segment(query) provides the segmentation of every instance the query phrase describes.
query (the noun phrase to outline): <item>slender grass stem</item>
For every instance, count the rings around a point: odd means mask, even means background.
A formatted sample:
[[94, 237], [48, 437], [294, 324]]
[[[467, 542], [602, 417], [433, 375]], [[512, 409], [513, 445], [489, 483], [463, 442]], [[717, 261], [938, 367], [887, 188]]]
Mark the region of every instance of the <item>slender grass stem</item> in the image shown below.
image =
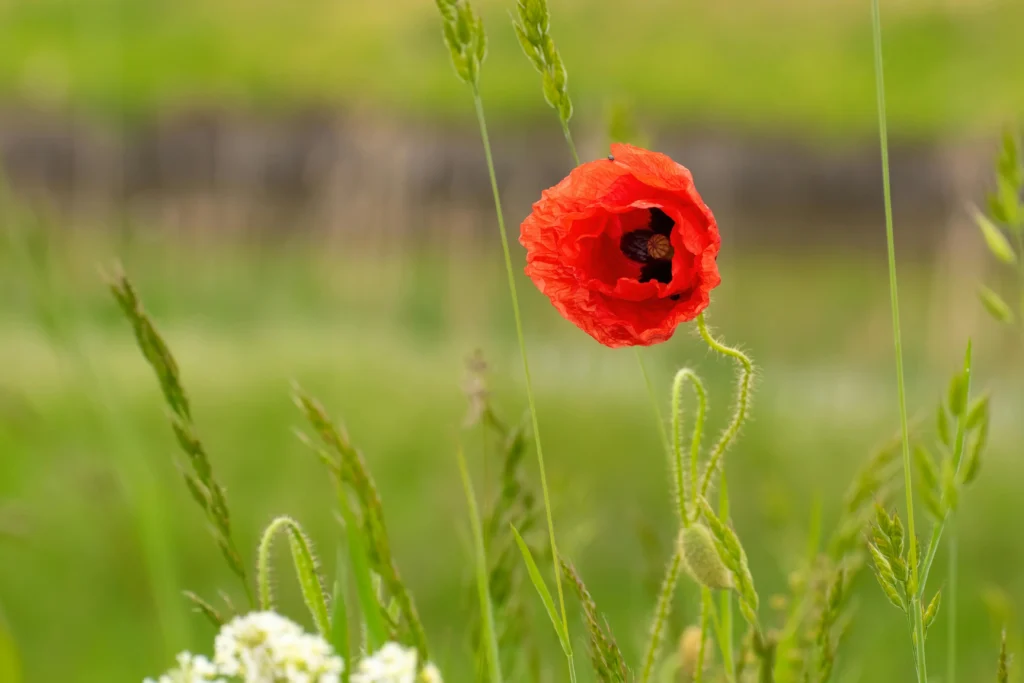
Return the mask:
[[580, 159], [575, 145], [573, 140], [568, 121], [560, 117], [560, 120], [564, 136], [570, 149], [576, 167], [580, 165]]
[[654, 617], [639, 679], [640, 683], [648, 683], [651, 677], [661, 644], [664, 628], [669, 616], [682, 561], [682, 553], [680, 544], [676, 542], [676, 548], [671, 560], [659, 594]]
[[909, 607], [913, 624], [912, 636], [919, 683], [927, 683], [927, 677], [923, 623], [921, 609], [917, 541], [914, 514], [914, 505], [910, 448], [898, 296], [894, 234], [888, 152], [884, 77], [879, 0], [872, 0], [872, 19], [874, 54], [874, 67], [882, 169], [889, 279], [898, 395], [907, 513], [908, 560], [911, 584], [914, 588]]
[[634, 347], [636, 357], [648, 394], [651, 405], [655, 416], [659, 434], [664, 449], [666, 453], [671, 452], [671, 445], [663, 417], [660, 410], [656, 394], [644, 361], [642, 354], [639, 349]]
[[[563, 628], [568, 630], [568, 623], [553, 518], [534, 395], [513, 267], [507, 234], [482, 102], [478, 89], [474, 88], [474, 104], [484, 149], [492, 189], [502, 246], [518, 342], [523, 366], [525, 383], [533, 431], [553, 564], [554, 573]], [[577, 680], [571, 651], [567, 656], [571, 682]]]
[[958, 569], [958, 549], [955, 525], [952, 521], [948, 541], [949, 548], [947, 586], [946, 593], [948, 630], [947, 635], [947, 663], [946, 682], [955, 683], [956, 679], [957, 659], [957, 591]]
[[703, 674], [705, 666], [706, 647], [709, 623], [709, 617], [713, 609], [713, 602], [711, 596], [710, 590], [706, 588], [702, 588], [701, 599], [700, 641], [699, 642], [697, 659], [694, 674], [694, 683], [702, 683]]

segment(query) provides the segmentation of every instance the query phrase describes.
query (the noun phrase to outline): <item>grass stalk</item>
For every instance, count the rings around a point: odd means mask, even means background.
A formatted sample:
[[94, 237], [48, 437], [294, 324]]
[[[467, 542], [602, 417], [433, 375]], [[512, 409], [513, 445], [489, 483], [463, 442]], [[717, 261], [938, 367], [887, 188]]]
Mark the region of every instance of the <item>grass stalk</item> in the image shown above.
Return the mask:
[[899, 409], [906, 502], [909, 572], [913, 588], [909, 607], [913, 630], [912, 636], [918, 683], [927, 683], [926, 660], [924, 646], [924, 632], [921, 608], [917, 542], [915, 522], [911, 459], [901, 332], [900, 323], [890, 177], [889, 168], [882, 43], [879, 0], [872, 0], [872, 26], [874, 53], [874, 68], [882, 170], [889, 281]]
[[645, 385], [656, 420], [659, 434], [664, 449], [666, 453], [671, 452], [672, 447], [665, 426], [664, 420], [660, 410], [656, 394], [641, 352], [639, 348], [634, 347], [636, 357]]
[[709, 620], [713, 607], [713, 603], [710, 590], [702, 587], [701, 596], [700, 641], [698, 647], [698, 653], [694, 675], [694, 683], [702, 683], [705, 664], [707, 638], [709, 626]]
[[[557, 547], [552, 510], [540, 435], [539, 424], [523, 330], [522, 320], [510, 250], [486, 123], [482, 100], [478, 89], [474, 87], [473, 93], [475, 110], [479, 126], [492, 189], [503, 252], [518, 342], [523, 366], [525, 383], [537, 457], [556, 586], [563, 628], [568, 630], [568, 622]], [[571, 681], [575, 681], [576, 677], [573, 660], [573, 656], [570, 652], [566, 654]]]
[[568, 121], [560, 116], [561, 124], [564, 136], [569, 147], [576, 167], [580, 165], [580, 158], [573, 140]]
[[949, 551], [948, 560], [948, 571], [946, 592], [947, 614], [947, 668], [945, 680], [949, 683], [955, 683], [956, 679], [957, 659], [957, 594], [958, 568], [958, 549], [956, 529], [952, 519], [948, 540]]
[[493, 605], [490, 594], [488, 579], [488, 568], [485, 545], [479, 511], [464, 455], [460, 446], [456, 454], [469, 514], [473, 538], [474, 552], [474, 564], [483, 633], [481, 640], [484, 646], [490, 683], [502, 683], [502, 679]]

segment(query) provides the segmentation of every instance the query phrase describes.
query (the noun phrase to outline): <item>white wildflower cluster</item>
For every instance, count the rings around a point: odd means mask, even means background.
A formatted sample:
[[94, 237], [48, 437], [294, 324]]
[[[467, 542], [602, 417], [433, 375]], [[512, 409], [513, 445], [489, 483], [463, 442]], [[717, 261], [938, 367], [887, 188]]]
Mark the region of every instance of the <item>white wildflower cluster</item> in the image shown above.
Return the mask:
[[404, 647], [396, 643], [389, 642], [371, 656], [362, 658], [357, 669], [351, 676], [351, 683], [443, 683], [440, 673], [432, 663], [427, 663], [417, 676], [417, 653], [415, 649]]
[[178, 656], [178, 667], [156, 680], [148, 679], [143, 683], [226, 683], [230, 681], [241, 681], [245, 683], [338, 683], [344, 665], [342, 660], [321, 637], [304, 633], [298, 625], [273, 612], [257, 612], [236, 618], [222, 627], [215, 640], [215, 655], [213, 661], [186, 653]]
[[223, 678], [218, 676], [218, 672], [214, 664], [203, 656], [193, 655], [187, 651], [180, 653], [177, 657], [178, 666], [155, 680], [148, 678], [143, 683], [226, 683]]

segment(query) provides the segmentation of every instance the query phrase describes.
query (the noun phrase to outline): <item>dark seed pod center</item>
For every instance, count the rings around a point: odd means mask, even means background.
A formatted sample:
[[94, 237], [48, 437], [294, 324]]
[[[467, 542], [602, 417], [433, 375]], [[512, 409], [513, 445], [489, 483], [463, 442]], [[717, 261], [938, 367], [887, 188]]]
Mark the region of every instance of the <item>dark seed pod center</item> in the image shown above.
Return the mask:
[[674, 252], [670, 239], [671, 231], [675, 224], [673, 220], [659, 208], [650, 209], [649, 229], [639, 229], [623, 234], [620, 241], [620, 249], [625, 256], [635, 262], [644, 264], [639, 281], [646, 282], [653, 280], [664, 283], [670, 283], [672, 278], [671, 262]]

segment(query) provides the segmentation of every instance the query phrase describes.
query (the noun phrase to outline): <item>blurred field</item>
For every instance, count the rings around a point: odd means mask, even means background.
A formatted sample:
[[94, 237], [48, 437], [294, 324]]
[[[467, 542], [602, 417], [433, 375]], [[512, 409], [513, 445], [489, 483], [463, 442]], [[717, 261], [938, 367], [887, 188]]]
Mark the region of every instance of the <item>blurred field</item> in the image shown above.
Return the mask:
[[[389, 109], [413, 117], [467, 118], [464, 90], [452, 75], [440, 38], [434, 3], [429, 1], [279, 0], [4, 0], [0, 5], [0, 96], [3, 100], [139, 119], [185, 107], [241, 106], [263, 111], [338, 105]], [[609, 98], [631, 98], [645, 115], [661, 120], [835, 135], [874, 130], [868, 5], [853, 0], [701, 3], [653, 0], [633, 4], [563, 0], [552, 3], [553, 32], [568, 66], [573, 94], [584, 120], [592, 120]], [[985, 130], [1024, 109], [1024, 56], [1018, 46], [1024, 8], [1017, 0], [902, 1], [885, 3], [890, 122], [895, 132], [913, 136]], [[490, 53], [482, 90], [493, 116], [517, 120], [546, 114], [534, 74], [518, 49], [508, 16], [511, 0], [480, 0], [479, 5], [489, 29]]]
[[[289, 381], [298, 380], [344, 419], [378, 476], [402, 571], [415, 591], [448, 680], [467, 681], [466, 616], [470, 610], [468, 549], [465, 522], [453, 454], [466, 404], [459, 389], [465, 356], [478, 346], [490, 357], [498, 407], [512, 419], [524, 410], [524, 397], [497, 253], [411, 255], [373, 262], [315, 249], [315, 243], [224, 245], [193, 249], [152, 240], [126, 248], [90, 239], [34, 243], [29, 262], [4, 254], [0, 342], [0, 498], [9, 501], [2, 518], [12, 537], [0, 540], [0, 602], [25, 660], [27, 680], [130, 681], [158, 671], [185, 642], [162, 643], [129, 502], [141, 490], [171, 541], [170, 571], [179, 586], [210, 596], [234, 586], [172, 464], [175, 450], [155, 384], [94, 270], [119, 254], [178, 356], [203, 437], [228, 490], [243, 548], [251, 555], [259, 529], [275, 514], [291, 513], [309, 528], [330, 569], [337, 539], [330, 494], [318, 463], [293, 435], [300, 416], [289, 400]], [[726, 338], [743, 343], [761, 367], [754, 417], [729, 465], [736, 520], [765, 596], [781, 588], [803, 546], [812, 499], [819, 496], [828, 522], [851, 472], [896, 426], [885, 281], [879, 260], [869, 256], [801, 262], [798, 270], [777, 268], [777, 256], [723, 255], [724, 280], [710, 318]], [[562, 536], [628, 653], [636, 660], [654, 601], [649, 582], [659, 574], [672, 528], [666, 467], [633, 354], [602, 349], [567, 324], [524, 282], [527, 327]], [[980, 348], [979, 378], [996, 393], [994, 443], [978, 484], [967, 496], [961, 530], [961, 631], [965, 680], [989, 680], [997, 631], [984, 599], [998, 586], [1020, 605], [1024, 540], [1012, 530], [1021, 480], [1020, 371], [996, 372], [1014, 357], [999, 358], [1000, 341], [983, 321], [969, 330]], [[865, 574], [855, 626], [840, 662], [850, 680], [904, 680], [912, 667], [901, 619]], [[925, 268], [907, 267], [903, 282], [914, 411], [930, 414], [965, 337], [931, 345], [925, 312], [933, 295]], [[715, 425], [724, 419], [732, 371], [683, 329], [672, 342], [647, 354], [664, 397], [673, 368], [691, 363], [708, 378]], [[178, 603], [193, 648], [203, 649], [211, 631]], [[693, 591], [686, 587], [677, 601], [677, 626], [696, 618]], [[289, 614], [303, 615], [284, 562], [279, 572]], [[662, 542], [662, 555], [646, 559], [645, 531]], [[557, 648], [547, 623], [538, 619], [536, 632], [548, 648]], [[473, 463], [481, 491], [490, 485], [478, 453]], [[473, 452], [479, 436], [462, 437]]]
[[[320, 463], [295, 436], [301, 417], [289, 396], [296, 380], [344, 421], [378, 478], [398, 563], [420, 606], [436, 657], [449, 683], [471, 682], [468, 634], [473, 602], [468, 524], [453, 453], [464, 443], [480, 495], [494, 494], [496, 463], [482, 453], [480, 432], [463, 430], [465, 361], [478, 348], [487, 356], [496, 406], [510, 422], [525, 415], [526, 399], [507, 290], [468, 94], [453, 76], [431, 0], [0, 0], [0, 126], [12, 183], [48, 218], [41, 226], [0, 202], [0, 683], [7, 629], [24, 664], [26, 683], [136, 681], [165, 670], [180, 649], [208, 652], [212, 629], [176, 593], [187, 588], [215, 601], [220, 588], [241, 597], [176, 470], [177, 451], [157, 386], [98, 271], [121, 261], [178, 359], [199, 429], [229, 496], [241, 547], [251, 562], [259, 532], [276, 514], [292, 514], [310, 531], [330, 576], [339, 542], [333, 498]], [[610, 101], [631, 102], [642, 124], [680, 150], [723, 226], [722, 283], [708, 313], [713, 329], [750, 352], [759, 368], [753, 414], [727, 464], [735, 525], [749, 553], [768, 623], [776, 622], [768, 604], [800, 559], [816, 500], [828, 530], [853, 471], [898, 428], [888, 287], [885, 267], [868, 2], [800, 0], [718, 2], [551, 0], [554, 36], [568, 66], [581, 148], [604, 149], [603, 118]], [[993, 393], [993, 435], [980, 478], [965, 495], [959, 519], [961, 682], [993, 681], [999, 629], [1007, 622], [1018, 654], [1024, 645], [1016, 615], [1024, 605], [1024, 536], [1017, 529], [1024, 469], [1024, 353], [1019, 335], [995, 328], [974, 299], [977, 281], [1000, 282], [961, 208], [990, 184], [988, 142], [999, 125], [1024, 111], [1024, 4], [1018, 0], [885, 0], [883, 8], [901, 295], [911, 412], [928, 422], [969, 337], [975, 345], [975, 384]], [[632, 663], [639, 657], [674, 528], [667, 465], [633, 352], [606, 350], [564, 321], [522, 276], [520, 293], [562, 550], [574, 560]], [[513, 0], [476, 0], [488, 28], [490, 52], [482, 85], [512, 227], [544, 184], [559, 177], [568, 158], [531, 68], [518, 49], [508, 16]], [[913, 663], [903, 620], [864, 571], [856, 594], [856, 618], [838, 659], [836, 683], [910, 681]], [[729, 416], [734, 371], [683, 328], [670, 343], [644, 352], [666, 414], [669, 384], [679, 366], [694, 366], [709, 384], [712, 432]], [[673, 636], [698, 616], [694, 589], [684, 581], [673, 611]], [[538, 608], [533, 631], [556, 663], [545, 682], [562, 680], [557, 640]], [[285, 614], [306, 617], [284, 557], [278, 571]], [[941, 612], [929, 649], [940, 663], [948, 612]], [[945, 579], [941, 552], [932, 585]]]

